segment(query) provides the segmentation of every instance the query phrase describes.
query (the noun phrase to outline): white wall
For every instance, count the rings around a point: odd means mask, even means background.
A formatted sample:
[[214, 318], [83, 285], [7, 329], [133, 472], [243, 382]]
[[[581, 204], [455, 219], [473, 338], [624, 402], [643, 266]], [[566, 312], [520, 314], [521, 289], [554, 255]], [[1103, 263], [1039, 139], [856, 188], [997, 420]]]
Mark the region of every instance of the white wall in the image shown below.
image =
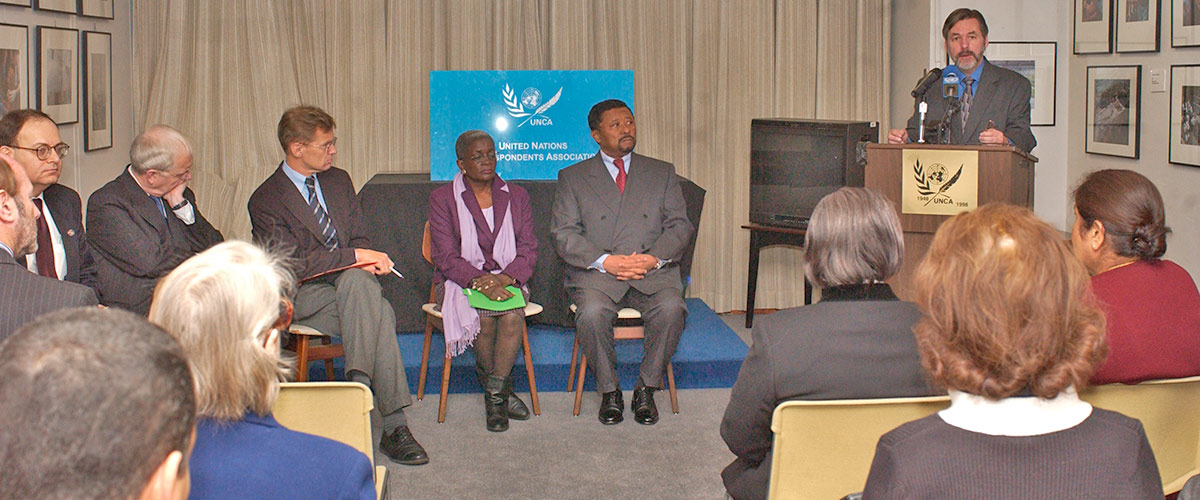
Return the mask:
[[128, 162], [128, 147], [132, 140], [132, 108], [130, 100], [130, 11], [129, 0], [114, 0], [114, 19], [110, 20], [8, 5], [0, 5], [0, 20], [7, 24], [25, 25], [29, 30], [29, 75], [30, 107], [35, 107], [37, 64], [36, 26], [77, 29], [81, 41], [83, 31], [98, 31], [112, 34], [112, 91], [113, 147], [84, 153], [84, 137], [83, 110], [80, 106], [78, 123], [59, 125], [59, 132], [63, 141], [71, 146], [71, 152], [64, 161], [60, 183], [74, 188], [79, 192], [85, 203], [90, 193], [115, 177]]

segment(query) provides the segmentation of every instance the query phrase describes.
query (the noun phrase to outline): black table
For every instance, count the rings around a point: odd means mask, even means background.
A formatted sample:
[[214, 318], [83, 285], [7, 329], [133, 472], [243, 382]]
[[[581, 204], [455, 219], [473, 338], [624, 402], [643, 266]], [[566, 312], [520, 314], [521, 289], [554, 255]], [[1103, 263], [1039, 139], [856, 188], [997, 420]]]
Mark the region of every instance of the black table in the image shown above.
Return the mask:
[[[742, 228], [750, 230], [750, 240], [748, 274], [745, 325], [747, 329], [752, 327], [758, 272], [759, 258], [761, 250], [766, 247], [777, 245], [784, 245], [798, 247], [803, 247], [806, 232], [804, 229], [756, 224], [742, 225]], [[801, 277], [804, 281], [804, 305], [811, 304], [812, 296], [811, 286], [802, 273]]]

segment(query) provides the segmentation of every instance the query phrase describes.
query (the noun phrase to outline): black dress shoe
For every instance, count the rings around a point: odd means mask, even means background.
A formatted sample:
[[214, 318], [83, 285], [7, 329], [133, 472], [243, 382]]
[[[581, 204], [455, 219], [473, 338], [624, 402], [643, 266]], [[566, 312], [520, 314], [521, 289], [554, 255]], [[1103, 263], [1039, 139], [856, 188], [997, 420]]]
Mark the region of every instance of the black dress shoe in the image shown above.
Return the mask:
[[380, 442], [380, 450], [392, 460], [403, 465], [421, 465], [429, 462], [429, 458], [425, 450], [415, 439], [407, 426], [401, 426], [389, 432], [385, 431]]
[[641, 386], [634, 389], [631, 409], [634, 414], [634, 418], [637, 423], [645, 425], [653, 425], [658, 421], [659, 415], [655, 403], [653, 394], [656, 389], [648, 387]]
[[624, 407], [622, 393], [618, 388], [618, 390], [602, 394], [602, 400], [598, 416], [598, 420], [605, 425], [614, 425], [623, 421], [623, 415]]

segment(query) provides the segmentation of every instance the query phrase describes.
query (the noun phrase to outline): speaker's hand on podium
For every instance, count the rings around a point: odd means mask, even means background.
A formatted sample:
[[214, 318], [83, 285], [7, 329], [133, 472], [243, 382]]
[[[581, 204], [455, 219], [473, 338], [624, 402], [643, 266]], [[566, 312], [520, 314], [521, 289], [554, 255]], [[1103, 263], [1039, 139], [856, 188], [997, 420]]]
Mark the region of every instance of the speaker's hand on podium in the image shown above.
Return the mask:
[[905, 144], [909, 142], [908, 134], [906, 129], [892, 129], [888, 131], [887, 140], [889, 144]]

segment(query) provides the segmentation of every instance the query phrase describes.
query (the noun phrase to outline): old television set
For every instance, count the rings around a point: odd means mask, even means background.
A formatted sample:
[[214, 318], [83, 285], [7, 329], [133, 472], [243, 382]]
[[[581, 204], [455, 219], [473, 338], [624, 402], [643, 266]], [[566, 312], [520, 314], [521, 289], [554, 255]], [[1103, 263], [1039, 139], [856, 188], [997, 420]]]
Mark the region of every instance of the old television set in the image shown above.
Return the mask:
[[865, 144], [878, 142], [878, 122], [865, 122], [771, 118], [767, 119], [753, 119], [751, 124], [750, 193], [750, 223], [798, 228], [806, 228], [813, 210], [822, 197], [844, 186], [863, 187], [866, 158]]

